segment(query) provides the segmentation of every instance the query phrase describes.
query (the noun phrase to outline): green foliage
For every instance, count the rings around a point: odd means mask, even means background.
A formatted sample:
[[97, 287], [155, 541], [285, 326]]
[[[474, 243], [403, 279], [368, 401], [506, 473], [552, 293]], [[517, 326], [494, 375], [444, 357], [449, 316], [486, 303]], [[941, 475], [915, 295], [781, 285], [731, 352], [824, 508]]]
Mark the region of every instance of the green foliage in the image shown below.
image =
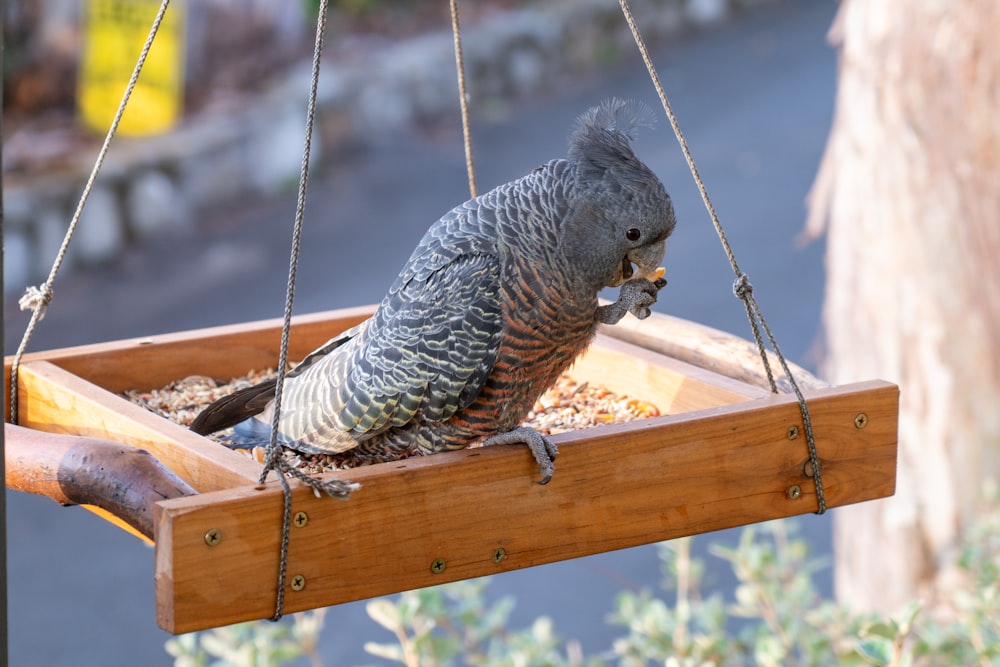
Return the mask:
[[[1000, 667], [1000, 492], [992, 491], [983, 519], [969, 529], [954, 578], [959, 583], [933, 611], [914, 601], [889, 618], [854, 613], [819, 595], [812, 578], [829, 563], [809, 557], [807, 541], [795, 536], [792, 521], [778, 521], [745, 528], [736, 546], [710, 545], [709, 552], [729, 564], [738, 582], [731, 599], [700, 593], [706, 562], [691, 555], [691, 538], [662, 543], [658, 550], [663, 567], [665, 596], [648, 591], [620, 593], [607, 621], [624, 632], [606, 652], [586, 657], [578, 643], [560, 638], [551, 620], [542, 616], [525, 629], [510, 628], [511, 597], [487, 603], [488, 578], [407, 592], [396, 597], [372, 600], [366, 608], [372, 619], [394, 636], [391, 643], [367, 643], [366, 650], [374, 656], [412, 667], [446, 667], [452, 665], [494, 665], [502, 667], [597, 667], [602, 665], [688, 667], [818, 667], [830, 665], [850, 667], [932, 667], [956, 665]], [[167, 647], [179, 667], [281, 665], [307, 654], [318, 665], [314, 649], [323, 618], [321, 612], [297, 615], [292, 626], [264, 622], [239, 625], [171, 640]]]
[[316, 651], [316, 643], [323, 626], [325, 609], [292, 615], [291, 622], [274, 623], [269, 621], [258, 621], [227, 626], [207, 632], [181, 635], [166, 642], [166, 651], [175, 658], [175, 667], [277, 667], [307, 656], [316, 667], [322, 663]]
[[528, 629], [508, 630], [508, 619], [515, 602], [510, 598], [503, 598], [491, 605], [483, 600], [489, 577], [403, 593], [395, 602], [384, 598], [371, 601], [366, 608], [370, 617], [396, 636], [394, 644], [367, 643], [365, 647], [369, 653], [413, 667], [443, 667], [454, 664], [508, 667], [597, 665], [597, 662], [584, 662], [578, 648], [572, 644], [566, 645], [553, 631], [552, 621], [545, 617], [537, 618]]
[[738, 581], [734, 602], [726, 604], [718, 593], [703, 600], [699, 592], [699, 578], [684, 573], [701, 571], [705, 564], [691, 558], [689, 539], [665, 543], [660, 546], [666, 582], [677, 581], [677, 592], [673, 606], [646, 593], [619, 595], [618, 608], [610, 622], [626, 627], [630, 634], [614, 643], [619, 665], [634, 667], [657, 664], [691, 667], [706, 665], [759, 665], [763, 667], [794, 665], [860, 664], [854, 658], [854, 643], [843, 639], [856, 635], [860, 625], [831, 602], [822, 600], [816, 591], [812, 575], [824, 564], [808, 557], [806, 541], [790, 538], [790, 522], [774, 522], [744, 529], [739, 543], [733, 547], [711, 545], [710, 552], [729, 563]]
[[659, 544], [659, 551], [664, 577], [664, 589], [677, 591], [672, 607], [666, 600], [654, 596], [648, 591], [619, 593], [616, 603], [616, 609], [608, 618], [609, 623], [627, 628], [628, 635], [613, 642], [613, 653], [624, 667], [639, 667], [650, 663], [675, 665], [681, 667], [721, 664], [727, 655], [737, 650], [734, 639], [726, 636], [726, 608], [721, 596], [715, 595], [703, 600], [699, 589], [704, 570], [704, 563], [690, 557], [692, 538], [684, 538]]

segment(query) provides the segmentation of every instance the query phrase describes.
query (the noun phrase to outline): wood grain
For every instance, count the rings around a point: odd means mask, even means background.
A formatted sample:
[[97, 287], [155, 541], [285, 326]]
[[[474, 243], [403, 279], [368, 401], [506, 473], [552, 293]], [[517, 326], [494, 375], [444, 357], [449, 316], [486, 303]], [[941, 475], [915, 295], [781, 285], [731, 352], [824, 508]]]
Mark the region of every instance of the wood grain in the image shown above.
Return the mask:
[[[538, 468], [522, 447], [495, 447], [474, 449], [352, 470], [342, 475], [363, 485], [349, 500], [316, 499], [308, 488], [295, 488], [294, 510], [308, 512], [308, 524], [292, 529], [288, 573], [306, 578], [303, 591], [286, 591], [286, 612], [340, 603], [744, 524], [815, 511], [815, 490], [803, 467], [808, 457], [803, 438], [788, 439], [788, 427], [801, 424], [797, 402], [784, 395], [672, 416], [556, 436], [561, 449], [553, 481], [545, 487], [532, 483]], [[157, 504], [156, 556], [157, 618], [162, 628], [178, 633], [272, 615], [274, 609], [282, 504], [280, 488], [275, 481], [260, 491], [248, 486]], [[875, 381], [809, 392], [810, 405], [829, 507], [889, 496], [895, 490], [897, 386]], [[447, 566], [440, 575], [430, 572], [431, 561], [443, 557]], [[203, 537], [214, 528], [222, 537], [216, 546], [208, 546]], [[855, 427], [855, 416], [864, 411], [868, 419], [864, 429]], [[790, 500], [787, 489], [799, 484], [802, 495]], [[507, 555], [497, 564], [492, 556], [498, 547]]]
[[600, 333], [592, 346], [577, 360], [569, 371], [569, 375], [575, 379], [598, 384], [616, 393], [654, 402], [663, 414], [671, 414], [724, 405], [755, 398], [762, 398], [771, 394], [767, 390], [740, 382], [633, 344]]
[[[740, 382], [769, 390], [767, 379], [758, 349], [755, 344], [736, 336], [698, 323], [659, 313], [652, 313], [647, 319], [640, 321], [629, 317], [612, 326], [603, 325], [600, 330], [605, 335], [622, 340]], [[829, 385], [801, 367], [789, 362], [789, 367], [801, 389], [818, 389]], [[791, 385], [785, 377], [775, 355], [768, 351], [768, 357], [779, 391], [786, 393], [791, 392]]]
[[247, 457], [219, 445], [74, 375], [51, 363], [38, 360], [21, 364], [19, 382], [22, 398], [19, 402], [19, 425], [39, 431], [84, 436], [109, 440], [145, 449], [197, 490], [212, 491], [255, 483], [259, 475], [260, 466]]
[[[171, 381], [195, 374], [208, 374], [220, 378], [238, 377], [248, 370], [276, 366], [282, 323], [279, 318], [262, 321], [215, 327], [25, 354], [22, 362], [46, 360], [113, 393], [120, 393], [128, 389], [146, 390], [161, 387]], [[375, 309], [372, 305], [293, 317], [289, 359], [301, 358], [336, 334], [368, 318]], [[5, 381], [9, 386], [11, 356], [5, 359]]]
[[123, 522], [125, 527], [152, 541], [154, 503], [163, 499], [195, 494], [194, 490], [143, 450], [100, 439], [51, 434], [7, 424], [4, 429], [5, 468], [7, 488], [44, 496], [64, 505], [74, 504], [91, 505], [113, 517], [115, 523]]

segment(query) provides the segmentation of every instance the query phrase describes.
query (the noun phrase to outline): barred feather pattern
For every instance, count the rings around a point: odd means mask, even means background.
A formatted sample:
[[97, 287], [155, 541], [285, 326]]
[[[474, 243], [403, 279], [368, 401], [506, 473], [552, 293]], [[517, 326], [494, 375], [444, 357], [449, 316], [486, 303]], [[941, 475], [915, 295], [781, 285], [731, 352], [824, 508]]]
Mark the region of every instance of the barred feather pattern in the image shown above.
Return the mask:
[[[286, 382], [280, 430], [282, 441], [300, 451], [335, 453], [358, 447], [361, 453], [418, 450], [428, 452], [462, 448], [477, 439], [518, 426], [541, 394], [589, 343], [595, 331], [596, 293], [584, 295], [584, 309], [572, 301], [572, 280], [562, 284], [558, 277], [572, 274], [557, 252], [559, 225], [566, 215], [567, 190], [573, 187], [572, 173], [565, 160], [554, 161], [526, 176], [453, 209], [429, 230], [371, 319], [328, 343], [293, 371]], [[269, 410], [257, 418], [269, 420]]]
[[[279, 437], [283, 444], [308, 453], [337, 453], [355, 449], [362, 455], [460, 449], [475, 441], [517, 428], [540, 396], [591, 342], [599, 320], [612, 323], [636, 307], [635, 295], [645, 289], [650, 304], [659, 288], [645, 279], [612, 313], [596, 299], [602, 286], [621, 285], [633, 274], [630, 261], [645, 275], [657, 266], [675, 222], [671, 202], [659, 180], [631, 152], [632, 133], [643, 121], [640, 107], [612, 99], [582, 116], [571, 136], [567, 159], [553, 160], [525, 176], [454, 208], [430, 227], [371, 318], [318, 348], [286, 376]], [[216, 428], [254, 413], [263, 399], [260, 390], [206, 409], [204, 423]], [[255, 445], [269, 438], [272, 404], [260, 413], [235, 425], [235, 446]]]

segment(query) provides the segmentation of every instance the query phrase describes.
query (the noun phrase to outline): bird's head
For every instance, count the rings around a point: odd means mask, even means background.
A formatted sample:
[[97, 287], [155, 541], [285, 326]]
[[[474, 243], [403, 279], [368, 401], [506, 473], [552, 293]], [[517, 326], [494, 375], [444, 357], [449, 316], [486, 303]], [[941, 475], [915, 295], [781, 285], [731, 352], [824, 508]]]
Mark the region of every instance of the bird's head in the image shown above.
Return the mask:
[[647, 106], [611, 98], [583, 114], [571, 136], [568, 158], [575, 167], [575, 186], [571, 218], [565, 228], [567, 249], [576, 261], [586, 268], [588, 276], [596, 287], [616, 287], [633, 277], [644, 277], [654, 272], [664, 259], [666, 240], [676, 225], [672, 202], [659, 179], [632, 152], [631, 140], [637, 126], [651, 123], [652, 115]]

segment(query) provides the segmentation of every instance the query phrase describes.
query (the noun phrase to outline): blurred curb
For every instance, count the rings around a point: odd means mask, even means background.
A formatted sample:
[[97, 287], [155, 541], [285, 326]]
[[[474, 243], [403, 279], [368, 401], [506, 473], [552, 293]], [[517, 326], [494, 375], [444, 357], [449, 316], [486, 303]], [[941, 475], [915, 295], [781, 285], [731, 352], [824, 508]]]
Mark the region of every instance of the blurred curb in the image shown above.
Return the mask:
[[[173, 229], [195, 226], [199, 216], [249, 194], [272, 194], [293, 189], [299, 176], [310, 70], [310, 63], [301, 63], [247, 106], [186, 117], [175, 130], [150, 138], [116, 138], [84, 213], [64, 266], [104, 263], [118, 256], [129, 243]], [[561, 78], [636, 58], [635, 47], [617, 3], [600, 0], [574, 0], [494, 13], [478, 25], [463, 26], [463, 51], [473, 112], [484, 118], [500, 113], [519, 98], [554, 85]], [[344, 149], [388, 142], [414, 126], [457, 117], [457, 91], [452, 34], [444, 30], [402, 41], [371, 44], [335, 61], [329, 55], [322, 65], [313, 152], [314, 164]], [[45, 279], [93, 163], [89, 151], [60, 172], [22, 180], [5, 177], [4, 246], [4, 285], [9, 294]], [[660, 45], [775, 0], [632, 0], [631, 7], [649, 46]]]

